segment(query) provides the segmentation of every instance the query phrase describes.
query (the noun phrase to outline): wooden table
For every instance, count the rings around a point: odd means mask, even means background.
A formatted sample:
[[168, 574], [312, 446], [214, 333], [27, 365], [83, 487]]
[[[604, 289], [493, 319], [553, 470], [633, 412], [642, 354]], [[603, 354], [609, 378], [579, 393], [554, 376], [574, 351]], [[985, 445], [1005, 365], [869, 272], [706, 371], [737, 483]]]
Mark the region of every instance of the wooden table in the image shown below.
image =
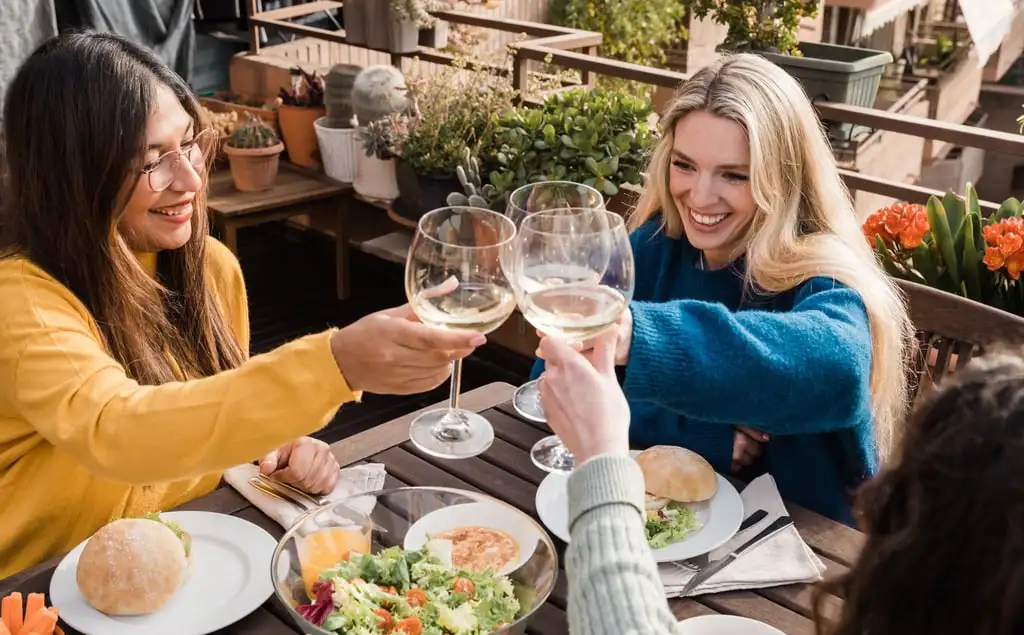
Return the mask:
[[[334, 444], [331, 448], [342, 466], [369, 460], [385, 463], [388, 473], [386, 488], [407, 485], [447, 486], [483, 492], [505, 501], [537, 518], [534, 500], [537, 487], [546, 474], [533, 465], [527, 453], [533, 444], [549, 431], [516, 417], [508, 403], [514, 387], [503, 383], [494, 383], [463, 394], [461, 406], [483, 413], [494, 425], [497, 438], [488, 452], [474, 460], [446, 461], [427, 456], [408, 444], [408, 426], [415, 412]], [[758, 591], [738, 591], [670, 601], [671, 609], [679, 619], [714, 613], [741, 615], [769, 623], [790, 635], [813, 635], [810, 586], [793, 585]], [[859, 532], [791, 504], [789, 509], [803, 538], [826, 563], [828, 577], [844, 571], [858, 554], [863, 537]], [[226, 513], [250, 520], [279, 538], [284, 530], [251, 505], [234, 490], [226, 486], [181, 508]], [[293, 635], [299, 633], [276, 598], [272, 598], [254, 613], [219, 633], [257, 635]], [[534, 635], [561, 635], [567, 633], [566, 604], [567, 581], [562, 573], [548, 602], [535, 613], [527, 628]], [[0, 582], [0, 595], [15, 590], [24, 592], [47, 592], [52, 571], [60, 559], [55, 559]], [[824, 607], [826, 615], [836, 616], [842, 600], [830, 596]], [[556, 539], [561, 563], [564, 545]], [[75, 635], [76, 631], [65, 628], [67, 635]]]
[[348, 214], [351, 186], [331, 179], [322, 174], [281, 162], [278, 176], [272, 188], [262, 192], [241, 192], [235, 188], [229, 169], [219, 169], [211, 175], [207, 202], [213, 221], [229, 249], [237, 255], [237, 229], [322, 211], [335, 220], [332, 228], [335, 234], [336, 256], [337, 295], [339, 299], [347, 299], [349, 294], [349, 246], [346, 218]]

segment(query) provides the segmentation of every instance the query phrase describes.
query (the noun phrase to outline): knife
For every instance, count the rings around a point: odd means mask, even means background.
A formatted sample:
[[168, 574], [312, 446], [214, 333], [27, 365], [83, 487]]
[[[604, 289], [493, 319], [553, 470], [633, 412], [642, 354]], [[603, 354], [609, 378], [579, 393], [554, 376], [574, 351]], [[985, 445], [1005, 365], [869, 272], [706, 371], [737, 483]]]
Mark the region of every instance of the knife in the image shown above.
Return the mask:
[[713, 576], [733, 562], [746, 551], [754, 547], [773, 536], [777, 533], [793, 524], [792, 518], [788, 516], [782, 516], [774, 521], [751, 539], [726, 555], [710, 563], [695, 574], [685, 586], [680, 595], [684, 597]]

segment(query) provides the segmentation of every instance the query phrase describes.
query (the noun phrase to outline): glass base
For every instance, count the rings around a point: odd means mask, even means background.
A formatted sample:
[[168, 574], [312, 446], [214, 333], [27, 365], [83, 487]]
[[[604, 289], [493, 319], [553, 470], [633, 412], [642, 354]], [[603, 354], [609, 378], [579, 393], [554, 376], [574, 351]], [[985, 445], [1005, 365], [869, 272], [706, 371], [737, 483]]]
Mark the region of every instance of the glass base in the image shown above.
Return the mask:
[[571, 473], [574, 467], [574, 456], [564, 445], [556, 434], [545, 438], [537, 442], [531, 450], [531, 458], [537, 467], [548, 472], [559, 473]]
[[495, 438], [493, 427], [487, 419], [477, 413], [461, 409], [440, 409], [423, 413], [412, 421], [409, 432], [410, 439], [417, 448], [430, 455], [444, 459], [463, 459], [478, 456], [490, 448]]
[[537, 380], [533, 380], [518, 387], [514, 393], [512, 403], [514, 408], [520, 416], [528, 420], [540, 423], [546, 423], [546, 416], [541, 401]]

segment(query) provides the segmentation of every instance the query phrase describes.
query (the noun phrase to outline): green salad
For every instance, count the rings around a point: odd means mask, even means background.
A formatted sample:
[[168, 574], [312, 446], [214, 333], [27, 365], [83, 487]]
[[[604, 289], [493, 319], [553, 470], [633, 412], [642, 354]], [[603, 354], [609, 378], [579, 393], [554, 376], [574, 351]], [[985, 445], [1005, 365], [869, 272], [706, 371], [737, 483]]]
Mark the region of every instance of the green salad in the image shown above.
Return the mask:
[[680, 503], [670, 502], [661, 508], [647, 511], [645, 530], [647, 542], [654, 549], [659, 549], [684, 540], [687, 536], [700, 528], [700, 524], [696, 515], [693, 510]]
[[375, 555], [351, 553], [350, 559], [322, 572], [319, 581], [313, 585], [314, 602], [296, 607], [303, 617], [327, 631], [349, 635], [407, 634], [412, 635], [486, 635], [515, 620], [520, 608], [512, 583], [507, 577], [488, 572], [479, 572], [456, 569], [451, 564], [451, 542], [431, 539], [421, 550], [407, 551], [395, 546]]

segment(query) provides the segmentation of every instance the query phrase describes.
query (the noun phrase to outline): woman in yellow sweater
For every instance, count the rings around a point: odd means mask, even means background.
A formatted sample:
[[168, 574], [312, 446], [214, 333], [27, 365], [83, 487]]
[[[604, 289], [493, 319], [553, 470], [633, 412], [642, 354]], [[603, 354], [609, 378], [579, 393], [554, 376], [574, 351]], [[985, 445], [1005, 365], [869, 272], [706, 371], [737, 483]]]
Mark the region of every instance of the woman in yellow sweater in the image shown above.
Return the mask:
[[406, 306], [371, 315], [345, 328], [304, 337], [249, 360], [246, 294], [239, 265], [227, 249], [207, 236], [205, 177], [215, 143], [186, 84], [149, 52], [114, 35], [70, 34], [48, 41], [25, 62], [8, 90], [4, 118], [8, 169], [0, 265], [0, 578], [64, 552], [113, 519], [170, 508], [215, 489], [226, 467], [262, 458], [262, 470], [314, 492], [333, 487], [338, 467], [325, 445], [301, 437], [322, 427], [342, 403], [356, 399], [360, 391], [407, 394], [428, 390], [447, 380], [449, 364], [485, 341], [482, 335], [440, 331], [415, 322]]

